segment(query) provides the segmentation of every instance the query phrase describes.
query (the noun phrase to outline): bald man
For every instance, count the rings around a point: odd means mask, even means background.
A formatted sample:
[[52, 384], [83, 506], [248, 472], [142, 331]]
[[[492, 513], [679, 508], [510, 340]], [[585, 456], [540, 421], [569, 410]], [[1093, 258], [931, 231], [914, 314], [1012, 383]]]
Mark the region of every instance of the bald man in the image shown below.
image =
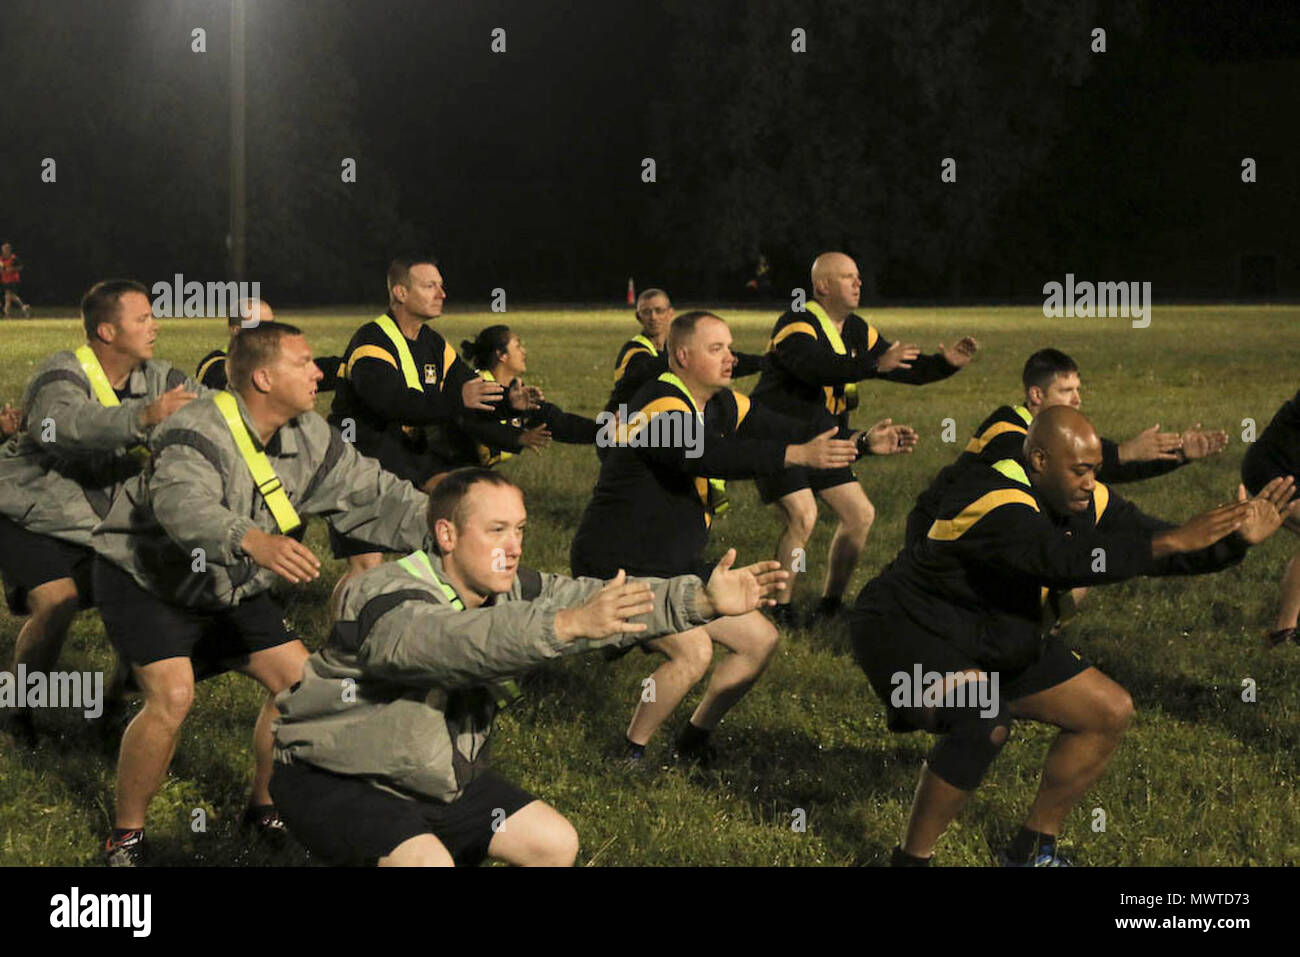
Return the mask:
[[1043, 598], [1049, 589], [1101, 584], [1139, 577], [1212, 573], [1241, 561], [1248, 547], [1269, 537], [1296, 510], [1291, 477], [1270, 481], [1253, 500], [1239, 486], [1238, 502], [1214, 508], [1177, 527], [1146, 515], [1095, 479], [1102, 460], [1101, 442], [1087, 418], [1068, 406], [1045, 408], [1032, 420], [1019, 457], [969, 466], [950, 484], [925, 539], [903, 550], [889, 567], [862, 590], [850, 615], [855, 656], [886, 708], [889, 730], [904, 733], [923, 730], [939, 736], [923, 767], [906, 829], [891, 861], [896, 866], [929, 864], [937, 841], [964, 806], [1007, 739], [1012, 719], [1040, 721], [1061, 729], [1048, 752], [1038, 793], [1016, 838], [1000, 855], [1001, 864], [1020, 866], [1068, 865], [1056, 843], [1067, 814], [1104, 771], [1134, 713], [1128, 693], [1067, 647], [1059, 636], [1045, 634]]
[[[246, 298], [237, 301], [232, 307], [228, 319], [228, 334], [231, 342], [242, 328], [252, 327], [262, 322], [275, 322], [275, 315], [270, 305], [265, 300]], [[217, 349], [204, 356], [197, 368], [195, 378], [206, 387], [216, 390], [225, 390], [228, 383], [226, 368], [227, 350]], [[313, 359], [323, 376], [317, 387], [318, 392], [333, 391], [337, 384], [342, 358], [335, 356], [320, 356]]]
[[[848, 428], [849, 412], [857, 406], [857, 382], [874, 377], [917, 386], [949, 377], [969, 363], [979, 347], [969, 336], [934, 354], [921, 356], [916, 345], [889, 342], [869, 323], [854, 313], [860, 302], [861, 281], [856, 263], [844, 253], [830, 252], [817, 256], [811, 271], [814, 298], [803, 311], [788, 311], [777, 320], [767, 350], [768, 364], [752, 394], [753, 402], [822, 428]], [[820, 497], [833, 511], [839, 521], [830, 546], [819, 616], [836, 614], [875, 517], [873, 505], [849, 467], [827, 470], [792, 468], [756, 481], [762, 502], [777, 504], [784, 522], [775, 556], [792, 575], [772, 612], [775, 620], [788, 626], [798, 624], [791, 605], [795, 571], [805, 564], [800, 561], [819, 514], [815, 498]]]

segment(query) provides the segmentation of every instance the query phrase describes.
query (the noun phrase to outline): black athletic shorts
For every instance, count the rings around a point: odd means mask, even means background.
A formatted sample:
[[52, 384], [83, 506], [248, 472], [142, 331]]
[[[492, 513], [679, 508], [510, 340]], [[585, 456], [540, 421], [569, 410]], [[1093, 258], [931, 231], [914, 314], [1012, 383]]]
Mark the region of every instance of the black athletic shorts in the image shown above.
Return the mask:
[[851, 466], [837, 469], [812, 469], [804, 467], [793, 467], [785, 469], [781, 473], [757, 476], [754, 481], [762, 502], [766, 504], [774, 503], [786, 495], [804, 489], [809, 489], [815, 493], [834, 487], [856, 481]]
[[334, 865], [372, 865], [410, 838], [431, 832], [447, 849], [457, 866], [476, 866], [485, 859], [494, 834], [493, 823], [504, 821], [537, 798], [490, 769], [476, 777], [457, 800], [449, 804], [431, 799], [406, 799], [381, 789], [360, 778], [336, 774], [302, 762], [287, 764], [276, 762], [269, 788], [276, 808], [293, 836], [315, 855]]
[[1262, 441], [1257, 441], [1250, 446], [1242, 460], [1241, 470], [1242, 482], [1253, 497], [1270, 481], [1278, 477], [1293, 475], [1300, 481], [1300, 471], [1288, 465], [1285, 455], [1274, 451], [1271, 446]]
[[22, 616], [30, 613], [27, 603], [27, 594], [39, 586], [58, 579], [69, 578], [76, 584], [80, 608], [90, 608], [94, 603], [92, 569], [95, 556], [93, 549], [50, 536], [31, 532], [6, 517], [0, 516], [0, 570], [3, 574], [6, 600], [12, 614]]
[[171, 657], [188, 657], [193, 660], [196, 681], [245, 665], [251, 654], [298, 639], [286, 621], [283, 608], [270, 593], [264, 592], [223, 611], [211, 612], [172, 605], [142, 588], [129, 573], [102, 557], [95, 557], [94, 580], [100, 600], [99, 608], [108, 636], [123, 660], [138, 667]]
[[[589, 577], [607, 580], [612, 579], [620, 568], [624, 569], [628, 578], [646, 577], [661, 578], [670, 578], [678, 575], [693, 574], [700, 578], [703, 583], [707, 583], [717, 562], [697, 558], [678, 571], [621, 565], [608, 565], [592, 561], [571, 551], [571, 570], [573, 577]], [[646, 654], [661, 653], [647, 645], [652, 638], [644, 641], [620, 646], [607, 646], [601, 649], [601, 655], [607, 662], [620, 659], [636, 647]]]
[[[951, 673], [975, 669], [989, 671], [965, 652], [918, 626], [886, 601], [866, 607], [855, 607], [851, 614], [851, 632], [855, 657], [886, 709], [888, 730], [904, 733], [919, 730], [944, 731], [943, 727], [934, 727], [932, 709], [892, 706], [891, 697], [898, 686], [893, 679], [899, 672], [912, 676], [918, 664], [923, 675], [927, 672]], [[1045, 637], [1039, 658], [1024, 668], [998, 672], [998, 714], [1004, 714], [1008, 703], [1059, 685], [1090, 667], [1089, 663], [1065, 644], [1059, 636]]]

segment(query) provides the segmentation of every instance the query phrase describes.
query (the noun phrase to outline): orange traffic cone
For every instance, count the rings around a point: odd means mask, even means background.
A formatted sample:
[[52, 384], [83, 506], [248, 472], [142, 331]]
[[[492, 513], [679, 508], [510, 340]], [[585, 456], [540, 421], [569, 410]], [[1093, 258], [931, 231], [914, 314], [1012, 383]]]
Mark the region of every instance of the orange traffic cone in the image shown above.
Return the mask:
[[632, 277], [629, 277], [627, 289], [627, 297], [626, 299], [627, 305], [631, 306], [635, 305], [636, 300], [634, 282]]

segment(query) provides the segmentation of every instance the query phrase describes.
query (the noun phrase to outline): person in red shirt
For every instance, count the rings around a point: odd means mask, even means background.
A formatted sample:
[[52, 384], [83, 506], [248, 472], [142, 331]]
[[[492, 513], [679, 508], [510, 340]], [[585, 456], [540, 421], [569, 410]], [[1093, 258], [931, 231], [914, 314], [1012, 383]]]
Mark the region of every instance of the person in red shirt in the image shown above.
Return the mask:
[[3, 313], [5, 318], [9, 318], [11, 303], [17, 303], [25, 317], [30, 315], [30, 307], [20, 298], [18, 291], [21, 279], [21, 271], [23, 267], [10, 243], [2, 243], [0, 247], [0, 283], [3, 287], [4, 294]]

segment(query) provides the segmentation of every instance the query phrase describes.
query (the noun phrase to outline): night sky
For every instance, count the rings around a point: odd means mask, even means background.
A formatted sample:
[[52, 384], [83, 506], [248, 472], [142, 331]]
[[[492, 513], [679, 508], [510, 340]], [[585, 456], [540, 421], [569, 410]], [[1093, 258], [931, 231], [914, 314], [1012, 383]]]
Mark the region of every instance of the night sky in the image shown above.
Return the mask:
[[[436, 249], [459, 305], [472, 305], [503, 285], [515, 301], [619, 301], [628, 275], [690, 295], [737, 300], [759, 250], [770, 256], [779, 284], [798, 281], [816, 251], [839, 245], [858, 256], [875, 300], [1026, 301], [1067, 270], [1111, 279], [1154, 279], [1162, 298], [1272, 300], [1299, 296], [1296, 90], [1300, 89], [1300, 10], [1293, 4], [1110, 2], [1053, 5], [928, 2], [569, 3], [252, 0], [248, 5], [249, 276], [287, 305], [373, 300], [384, 261], [402, 249]], [[25, 288], [38, 303], [72, 302], [90, 282], [114, 273], [152, 282], [180, 271], [200, 280], [228, 277], [229, 2], [118, 0], [110, 3], [6, 0], [0, 44], [5, 110], [0, 230], [26, 260]], [[958, 183], [940, 184], [940, 158], [957, 157]], [[1107, 28], [1107, 53], [1088, 52], [1091, 27]], [[1241, 183], [1241, 158], [1256, 158], [1258, 182]], [[808, 53], [791, 52], [791, 28], [807, 30]], [[342, 158], [357, 159], [357, 183], [340, 182]], [[489, 51], [493, 27], [506, 28], [506, 53]], [[641, 182], [642, 158], [656, 158], [657, 183]], [[40, 182], [43, 158], [57, 160], [57, 182]], [[193, 28], [206, 29], [206, 53], [191, 52]]]

